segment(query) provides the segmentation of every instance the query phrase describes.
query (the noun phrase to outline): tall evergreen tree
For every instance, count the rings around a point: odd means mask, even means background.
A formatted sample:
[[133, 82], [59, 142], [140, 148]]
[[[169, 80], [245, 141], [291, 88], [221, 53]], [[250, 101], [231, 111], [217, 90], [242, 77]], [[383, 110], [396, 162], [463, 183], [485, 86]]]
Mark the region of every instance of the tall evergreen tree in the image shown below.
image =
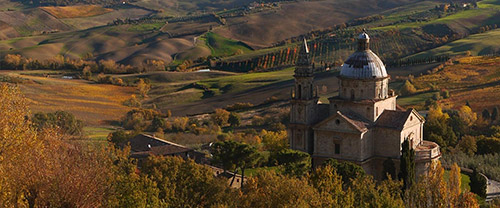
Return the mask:
[[402, 152], [400, 162], [400, 169], [399, 178], [403, 180], [403, 190], [407, 190], [414, 184], [415, 180], [415, 152], [411, 146], [410, 148], [410, 144], [408, 139], [404, 139], [406, 140], [402, 143]]
[[487, 182], [485, 177], [484, 177], [480, 174], [479, 173], [475, 167], [473, 170], [472, 176], [470, 178], [470, 182], [469, 184], [472, 192], [484, 198], [486, 197]]
[[491, 117], [491, 115], [489, 111], [487, 110], [489, 109], [485, 109], [482, 111], [482, 115], [483, 119], [490, 119]]
[[494, 121], [498, 119], [498, 112], [499, 114], [498, 109], [498, 108], [499, 107], [495, 106], [492, 112], [491, 117], [492, 121]]

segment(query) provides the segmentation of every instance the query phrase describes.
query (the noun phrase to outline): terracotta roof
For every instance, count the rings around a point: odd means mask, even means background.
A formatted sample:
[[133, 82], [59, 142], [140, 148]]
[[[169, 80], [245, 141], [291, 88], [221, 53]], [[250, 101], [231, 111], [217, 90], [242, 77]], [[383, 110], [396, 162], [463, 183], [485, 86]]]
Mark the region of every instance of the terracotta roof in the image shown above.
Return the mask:
[[341, 116], [347, 121], [357, 128], [360, 131], [365, 131], [369, 128], [370, 122], [361, 117], [354, 113], [349, 113], [351, 112], [344, 113], [338, 112], [340, 116]]
[[357, 130], [361, 132], [365, 132], [369, 127], [372, 124], [367, 120], [365, 119], [353, 112], [347, 112], [343, 113], [339, 111], [338, 110], [335, 114], [320, 122], [316, 124], [313, 128], [319, 128], [319, 127], [335, 118], [340, 117], [342, 117], [345, 121], [349, 123]]
[[412, 109], [409, 109], [405, 111], [393, 110], [384, 110], [377, 120], [375, 126], [380, 127], [384, 127], [388, 128], [399, 129], [399, 130], [403, 129], [405, 123], [412, 112]]

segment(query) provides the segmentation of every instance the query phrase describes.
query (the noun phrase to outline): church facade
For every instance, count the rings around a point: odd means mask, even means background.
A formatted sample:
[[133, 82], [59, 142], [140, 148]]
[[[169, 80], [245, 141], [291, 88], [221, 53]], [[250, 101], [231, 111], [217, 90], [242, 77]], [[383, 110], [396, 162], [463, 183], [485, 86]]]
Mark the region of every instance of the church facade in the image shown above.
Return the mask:
[[432, 162], [438, 160], [441, 154], [438, 145], [433, 142], [423, 140], [423, 131], [424, 119], [415, 109], [403, 109], [396, 104], [397, 95], [388, 86], [390, 77], [387, 73], [385, 66], [378, 56], [369, 49], [370, 37], [364, 32], [358, 36], [358, 49], [342, 65], [338, 79], [339, 84], [338, 95], [328, 99], [330, 104], [320, 104], [317, 91], [314, 82], [314, 67], [311, 63], [308, 47], [304, 40], [304, 48], [300, 52], [295, 71], [295, 85], [292, 91], [290, 117], [289, 140], [291, 148], [309, 153], [313, 159], [313, 166], [319, 165], [329, 158], [352, 162], [361, 166], [367, 173], [372, 175], [377, 179], [382, 179], [385, 175], [384, 165], [392, 164], [399, 173], [399, 161], [402, 143], [407, 139], [416, 153], [416, 167], [417, 175], [424, 173]]

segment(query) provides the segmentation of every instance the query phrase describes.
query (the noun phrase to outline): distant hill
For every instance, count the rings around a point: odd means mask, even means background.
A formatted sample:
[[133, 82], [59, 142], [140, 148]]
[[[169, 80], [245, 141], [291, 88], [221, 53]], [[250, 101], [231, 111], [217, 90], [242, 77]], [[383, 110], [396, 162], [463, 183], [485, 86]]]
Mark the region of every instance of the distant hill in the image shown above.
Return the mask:
[[423, 58], [433, 56], [447, 55], [451, 56], [458, 55], [464, 55], [470, 52], [470, 55], [487, 55], [496, 53], [500, 53], [500, 29], [497, 29], [489, 31], [483, 33], [471, 35], [471, 36], [452, 42], [436, 48], [409, 56], [409, 58]]
[[261, 12], [240, 17], [230, 18], [227, 19], [227, 27], [222, 27], [215, 30], [215, 32], [226, 37], [243, 41], [253, 47], [259, 48], [271, 46], [273, 43], [309, 32], [309, 31], [330, 28], [337, 24], [341, 24], [353, 19], [373, 15], [384, 11], [390, 9], [407, 4], [417, 2], [416, 0], [392, 0], [388, 1], [366, 0], [343, 0], [339, 1], [327, 0], [321, 1], [303, 1], [286, 3], [281, 3], [278, 9]]

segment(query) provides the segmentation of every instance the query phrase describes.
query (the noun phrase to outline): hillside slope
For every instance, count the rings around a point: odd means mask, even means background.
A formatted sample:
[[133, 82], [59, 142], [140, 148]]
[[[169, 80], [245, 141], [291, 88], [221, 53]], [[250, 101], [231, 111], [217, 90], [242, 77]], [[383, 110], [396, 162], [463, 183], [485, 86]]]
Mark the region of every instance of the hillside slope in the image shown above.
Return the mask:
[[267, 47], [278, 41], [303, 34], [312, 30], [316, 30], [330, 28], [337, 24], [344, 23], [356, 18], [369, 16], [403, 5], [415, 2], [415, 0], [392, 0], [388, 1], [366, 0], [322, 0], [320, 1], [302, 1], [290, 3], [282, 3], [278, 9], [266, 11], [235, 18], [228, 18], [227, 27], [222, 27], [214, 30], [219, 34], [229, 38], [243, 41], [253, 47]]

